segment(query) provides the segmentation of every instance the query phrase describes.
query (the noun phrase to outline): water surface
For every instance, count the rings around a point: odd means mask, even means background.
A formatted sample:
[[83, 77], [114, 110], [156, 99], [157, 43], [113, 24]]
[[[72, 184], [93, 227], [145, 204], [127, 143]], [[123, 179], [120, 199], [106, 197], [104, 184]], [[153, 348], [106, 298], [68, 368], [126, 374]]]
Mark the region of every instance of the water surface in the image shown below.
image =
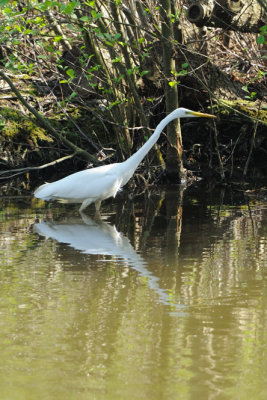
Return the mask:
[[76, 206], [56, 204], [48, 207], [43, 202], [28, 198], [2, 198], [0, 226], [1, 233], [0, 262], [0, 386], [1, 400], [62, 399], [132, 400], [151, 399], [206, 399], [267, 399], [267, 289], [267, 202], [227, 191], [216, 193], [190, 189], [186, 191], [162, 190], [150, 196], [139, 197], [131, 201], [120, 196], [114, 201], [107, 201], [102, 209], [102, 219], [95, 217], [91, 207], [80, 217]]

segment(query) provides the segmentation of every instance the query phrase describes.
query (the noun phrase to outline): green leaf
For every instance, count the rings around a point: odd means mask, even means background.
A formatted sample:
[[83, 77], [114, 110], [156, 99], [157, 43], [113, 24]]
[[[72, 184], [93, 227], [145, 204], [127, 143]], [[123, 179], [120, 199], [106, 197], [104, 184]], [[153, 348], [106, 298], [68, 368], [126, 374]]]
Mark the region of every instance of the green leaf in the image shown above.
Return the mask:
[[95, 1], [86, 1], [85, 4], [92, 8], [96, 7], [95, 6]]
[[53, 46], [52, 45], [48, 45], [44, 47], [46, 48], [45, 49], [50, 52], [52, 53], [56, 51], [55, 50]]
[[69, 96], [67, 100], [71, 100], [73, 98], [77, 96], [77, 92], [72, 92], [70, 96]]
[[110, 110], [112, 108], [116, 105], [120, 103], [120, 101], [118, 100], [116, 100], [110, 104], [107, 108], [107, 110]]
[[75, 77], [75, 73], [73, 69], [69, 69], [67, 70], [66, 71], [67, 75], [72, 79]]
[[47, 55], [38, 55], [39, 60], [40, 59], [47, 60], [48, 59]]
[[102, 13], [98, 13], [94, 10], [92, 10], [91, 13], [92, 17], [96, 20], [102, 17]]
[[11, 0], [0, 0], [0, 7], [7, 5], [10, 1]]
[[53, 6], [51, 5], [55, 2], [51, 1], [45, 1], [43, 2], [38, 4], [38, 9], [42, 10], [40, 11], [45, 11], [49, 8]]
[[80, 2], [76, 1], [71, 1], [66, 4], [60, 4], [59, 2], [60, 6], [61, 12], [68, 15], [72, 14], [75, 8], [77, 8], [80, 4]]
[[88, 16], [84, 16], [78, 19], [81, 21], [84, 22], [90, 22], [91, 20], [92, 19]]
[[114, 36], [114, 40], [117, 41], [121, 36], [121, 34], [120, 33], [116, 33]]
[[32, 34], [33, 31], [30, 29], [25, 29], [23, 32], [24, 35]]
[[121, 62], [122, 61], [122, 57], [117, 57], [113, 59], [112, 58], [112, 63], [114, 63]]
[[261, 35], [257, 37], [257, 43], [260, 44], [264, 44], [265, 40], [265, 39], [264, 35]]
[[59, 42], [62, 38], [62, 36], [55, 36], [54, 38], [54, 42]]
[[141, 75], [141, 77], [145, 75], [151, 71], [145, 70], [143, 71], [142, 71], [140, 75]]

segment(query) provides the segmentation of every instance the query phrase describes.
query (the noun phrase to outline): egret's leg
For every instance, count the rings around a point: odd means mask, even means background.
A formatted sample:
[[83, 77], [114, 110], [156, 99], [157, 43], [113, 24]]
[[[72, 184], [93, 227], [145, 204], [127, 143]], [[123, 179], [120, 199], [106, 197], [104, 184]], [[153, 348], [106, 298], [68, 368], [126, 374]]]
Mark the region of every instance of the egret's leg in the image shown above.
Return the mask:
[[99, 200], [95, 202], [95, 208], [97, 212], [99, 212], [101, 204], [101, 200]]
[[87, 206], [91, 204], [92, 200], [90, 198], [88, 199], [87, 199], [83, 201], [79, 210], [79, 212], [82, 212]]

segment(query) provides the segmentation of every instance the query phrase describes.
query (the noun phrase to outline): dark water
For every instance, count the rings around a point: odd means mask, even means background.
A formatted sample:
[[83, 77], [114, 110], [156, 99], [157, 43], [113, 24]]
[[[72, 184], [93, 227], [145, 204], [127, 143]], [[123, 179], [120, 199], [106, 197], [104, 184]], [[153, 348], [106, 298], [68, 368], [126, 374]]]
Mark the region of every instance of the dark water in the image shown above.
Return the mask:
[[88, 208], [87, 215], [79, 216], [76, 206], [55, 204], [49, 207], [31, 198], [4, 198], [1, 203], [0, 224], [1, 235], [0, 262], [0, 400], [63, 399], [131, 400], [152, 399], [206, 399], [267, 399], [267, 202], [225, 190], [217, 193], [190, 189], [186, 191], [159, 191], [150, 196], [139, 197], [131, 201], [120, 198], [104, 204], [101, 220], [94, 218], [93, 208]]

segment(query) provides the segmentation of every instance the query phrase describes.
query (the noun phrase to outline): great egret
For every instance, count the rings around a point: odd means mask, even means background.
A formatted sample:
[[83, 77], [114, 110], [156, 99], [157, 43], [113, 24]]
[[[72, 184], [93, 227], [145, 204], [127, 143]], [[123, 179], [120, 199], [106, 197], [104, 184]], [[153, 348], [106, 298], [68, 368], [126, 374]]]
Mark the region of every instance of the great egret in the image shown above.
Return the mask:
[[125, 161], [101, 166], [94, 168], [84, 170], [70, 175], [64, 178], [54, 182], [41, 185], [34, 193], [35, 197], [48, 201], [59, 199], [72, 203], [81, 203], [80, 212], [92, 203], [95, 203], [95, 207], [98, 212], [102, 201], [110, 197], [115, 197], [118, 191], [130, 180], [138, 166], [149, 151], [157, 141], [162, 131], [168, 123], [177, 118], [196, 117], [201, 117], [216, 118], [212, 115], [193, 111], [183, 108], [178, 108], [173, 111], [160, 122], [151, 136], [141, 148], [129, 158]]

